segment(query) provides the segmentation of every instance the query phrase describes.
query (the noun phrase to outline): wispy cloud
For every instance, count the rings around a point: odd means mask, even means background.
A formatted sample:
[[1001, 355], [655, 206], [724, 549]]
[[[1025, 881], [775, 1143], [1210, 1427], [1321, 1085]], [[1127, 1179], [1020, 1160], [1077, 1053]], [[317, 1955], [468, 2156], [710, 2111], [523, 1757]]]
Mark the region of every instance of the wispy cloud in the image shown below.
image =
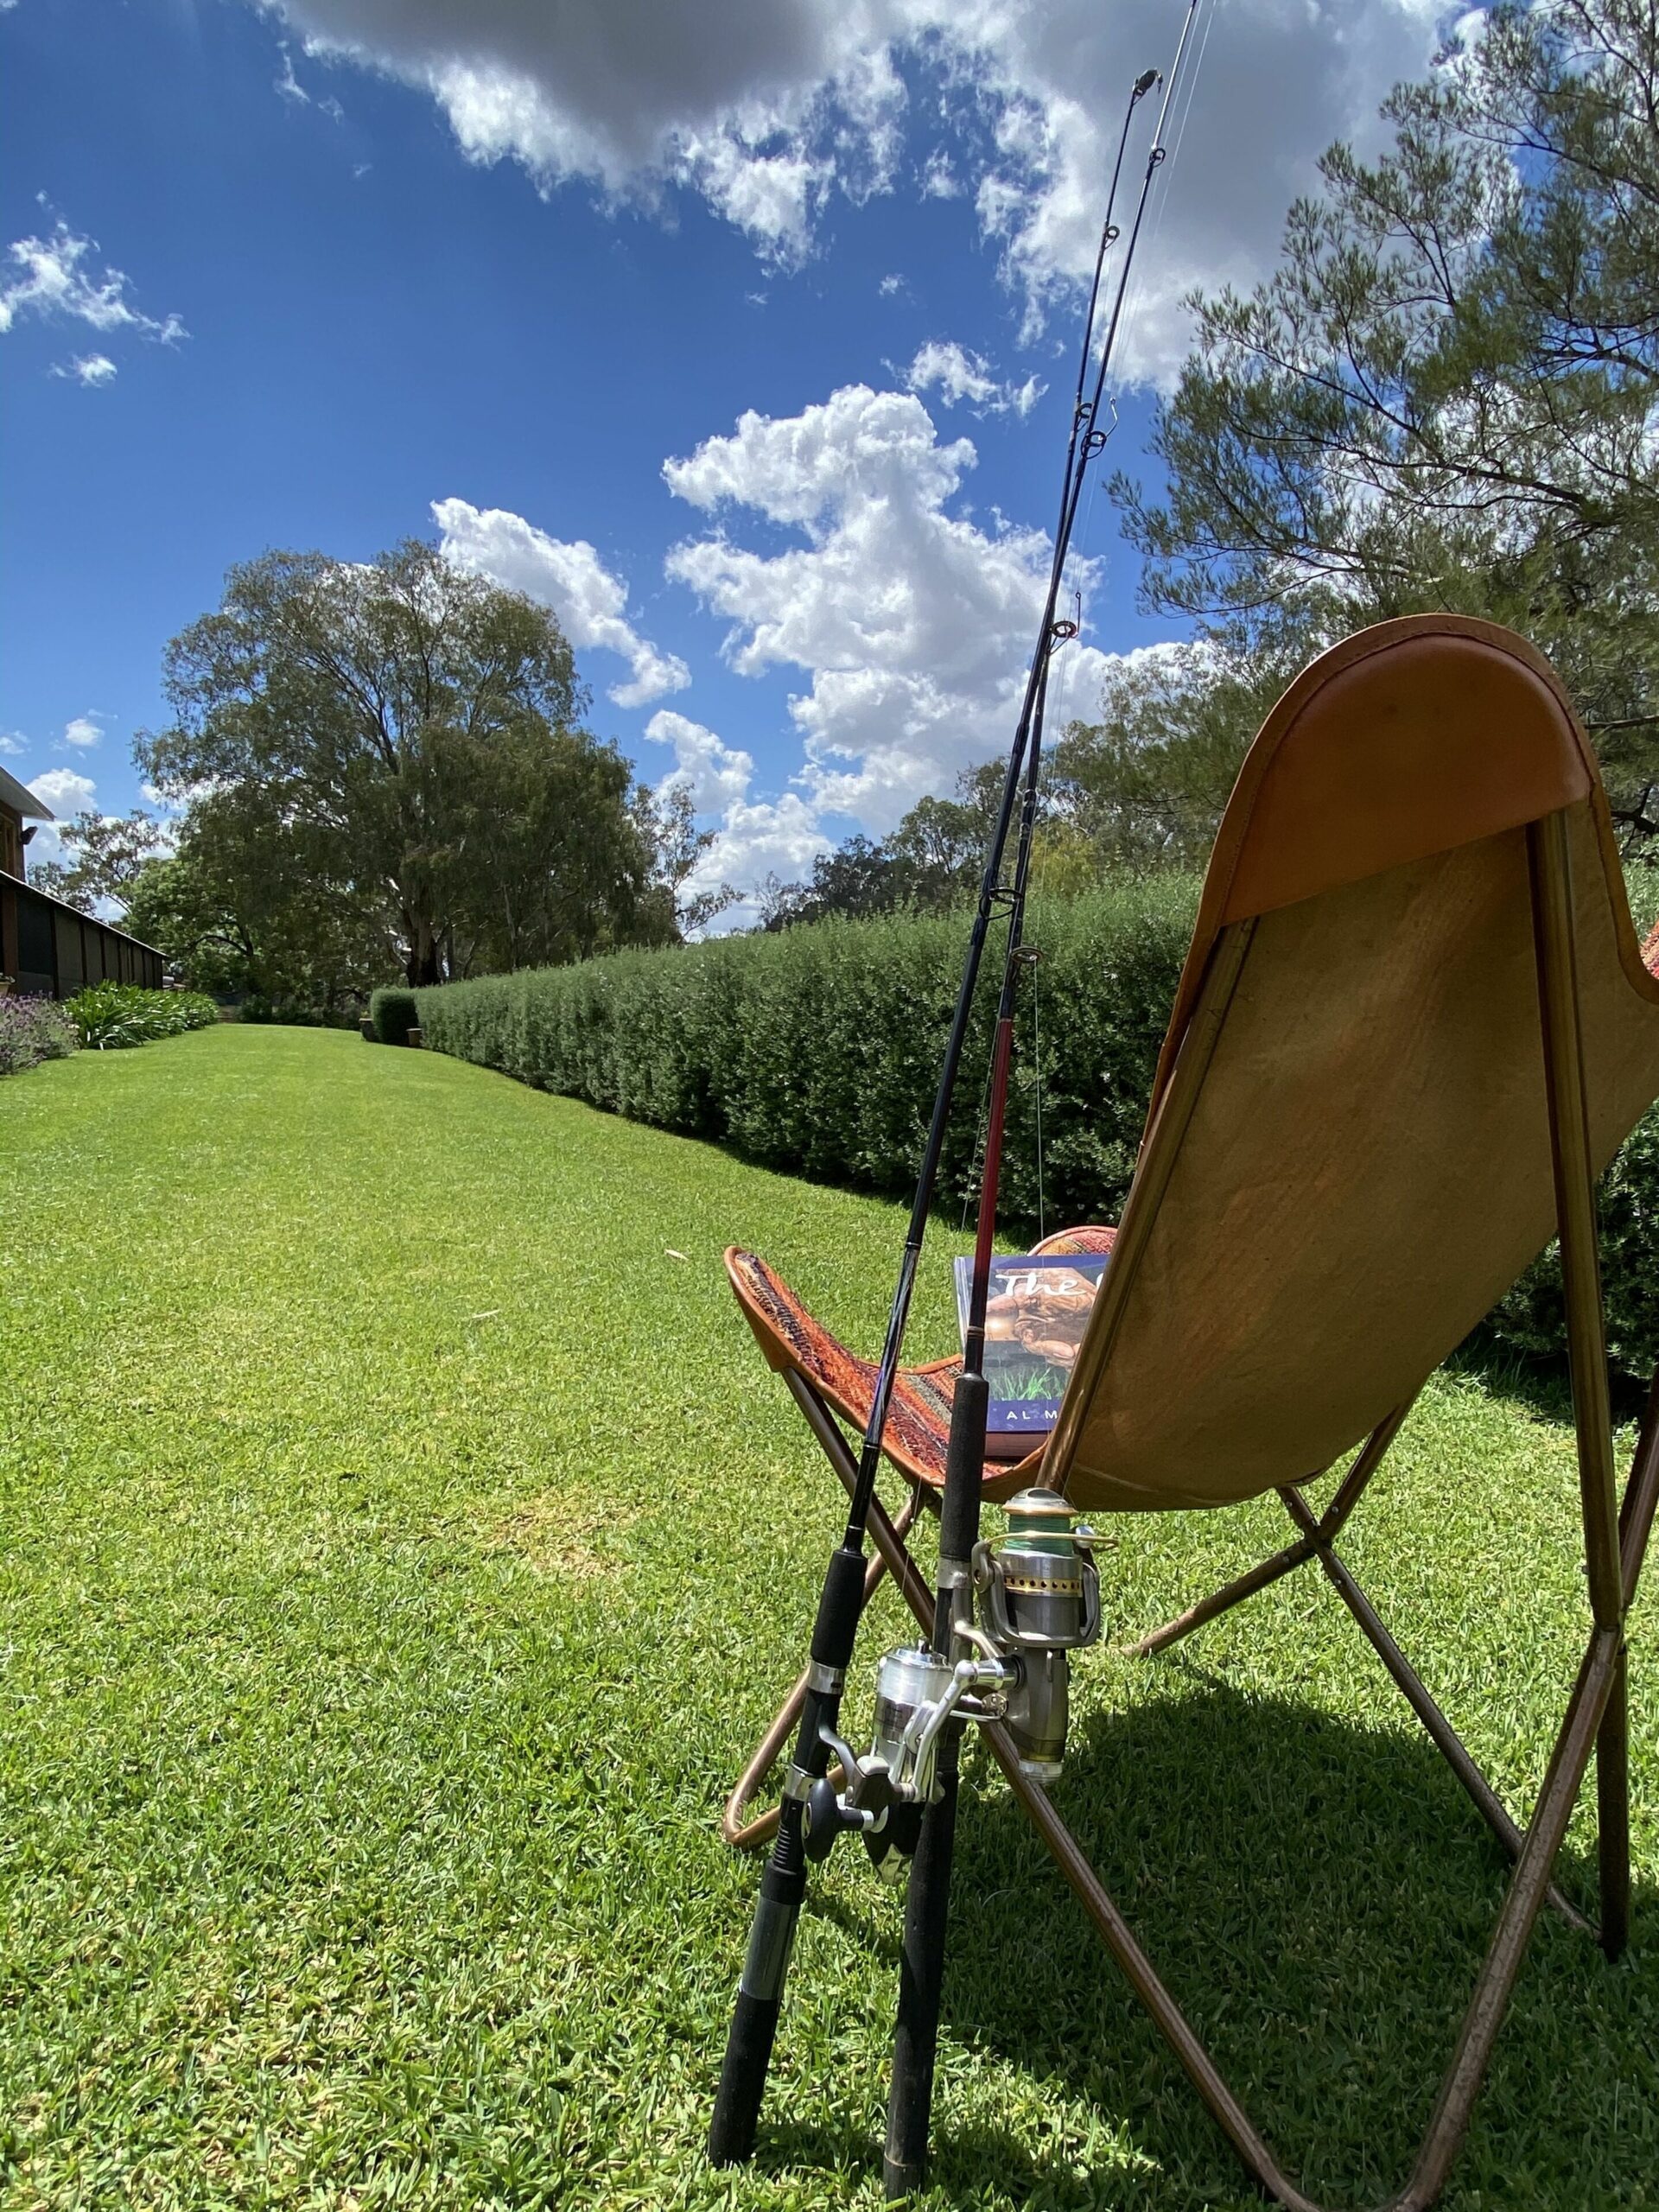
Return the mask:
[[294, 106], [315, 107], [318, 112], [338, 123], [344, 121], [344, 111], [338, 99], [331, 95], [318, 99], [299, 81], [294, 68], [291, 54], [286, 42], [279, 42], [278, 49], [281, 60], [281, 72], [274, 82], [274, 88], [280, 97]]
[[[139, 309], [129, 296], [129, 280], [124, 272], [109, 265], [97, 266], [97, 241], [74, 232], [60, 218], [48, 236], [32, 236], [11, 242], [5, 253], [14, 275], [0, 283], [0, 333], [10, 332], [21, 319], [29, 316], [80, 322], [100, 334], [125, 333], [170, 346], [188, 334], [176, 313], [156, 318]], [[107, 382], [116, 371], [105, 355], [93, 354], [63, 372], [92, 386]]]
[[281, 73], [274, 81], [274, 88], [278, 95], [293, 105], [309, 106], [312, 103], [311, 95], [299, 82], [294, 72], [290, 53], [286, 43], [283, 41], [278, 48], [282, 65]]
[[1033, 375], [1018, 384], [998, 379], [984, 358], [952, 341], [929, 340], [920, 347], [903, 377], [909, 390], [919, 392], [938, 387], [942, 403], [948, 407], [967, 399], [978, 412], [1027, 414], [1047, 387]]
[[962, 196], [964, 188], [956, 173], [949, 156], [943, 147], [934, 149], [921, 173], [920, 187], [924, 198], [949, 199]]
[[96, 389], [106, 385], [114, 379], [118, 372], [115, 363], [102, 353], [90, 355], [75, 357], [69, 363], [54, 365], [49, 372], [53, 377], [77, 382], [86, 387]]

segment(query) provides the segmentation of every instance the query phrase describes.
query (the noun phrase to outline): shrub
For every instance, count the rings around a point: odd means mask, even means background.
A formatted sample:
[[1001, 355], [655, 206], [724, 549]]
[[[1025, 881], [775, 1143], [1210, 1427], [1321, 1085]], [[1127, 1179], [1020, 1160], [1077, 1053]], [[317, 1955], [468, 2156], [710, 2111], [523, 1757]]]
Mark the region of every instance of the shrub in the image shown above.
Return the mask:
[[66, 1011], [73, 1020], [83, 1044], [103, 1050], [130, 1047], [213, 1024], [219, 1019], [214, 1000], [201, 993], [151, 989], [106, 982], [86, 988], [66, 1002]]
[[[900, 1196], [912, 1188], [962, 964], [965, 931], [961, 915], [838, 921], [425, 988], [411, 996], [428, 1046], [666, 1129], [728, 1144], [761, 1165]], [[1044, 1224], [1116, 1218], [1129, 1184], [1153, 1074], [1197, 901], [1195, 879], [1162, 875], [1033, 907], [1028, 938], [1041, 957], [1023, 991], [999, 1213], [1011, 1234], [1031, 1235], [1039, 1227], [1036, 1065], [1041, 1065]], [[1643, 1379], [1659, 1359], [1659, 1109], [1627, 1141], [1601, 1187], [1602, 1256], [1611, 1354], [1624, 1372]], [[954, 1211], [972, 1198], [987, 1067], [995, 976], [988, 974], [976, 1009], [940, 1177], [941, 1205]], [[1552, 1249], [1498, 1305], [1488, 1325], [1501, 1340], [1529, 1357], [1560, 1357], [1565, 1344], [1558, 1258]], [[1653, 903], [1650, 887], [1637, 885], [1638, 917]]]
[[[759, 1163], [887, 1193], [912, 1187], [960, 976], [966, 930], [960, 914], [839, 921], [659, 951], [629, 951], [559, 969], [524, 971], [420, 990], [417, 1014], [427, 1045], [670, 1130], [728, 1143]], [[1019, 1056], [1010, 1102], [1003, 1218], [1021, 1231], [1037, 1223], [1033, 1012], [1040, 1048], [1046, 1220], [1115, 1214], [1128, 1185], [1159, 1043], [1191, 926], [1196, 882], [1166, 875], [1033, 906], [1028, 936], [1042, 957], [1022, 995]], [[988, 972], [976, 1014], [941, 1179], [945, 1204], [960, 1204], [971, 1188], [997, 979]]]
[[378, 988], [371, 996], [369, 1012], [378, 1040], [385, 1044], [401, 1046], [407, 1044], [409, 1031], [421, 1024], [415, 990], [404, 986]]
[[78, 1047], [80, 1037], [66, 1008], [47, 998], [0, 995], [0, 1076], [22, 1071], [47, 1059], [66, 1057]]
[[[1610, 1359], [1616, 1369], [1643, 1382], [1659, 1362], [1659, 1124], [1657, 1109], [1640, 1122], [1603, 1178], [1599, 1194], [1599, 1240]], [[1497, 1304], [1488, 1324], [1499, 1338], [1530, 1357], [1556, 1358], [1565, 1345], [1565, 1301], [1559, 1246], [1554, 1244]]]

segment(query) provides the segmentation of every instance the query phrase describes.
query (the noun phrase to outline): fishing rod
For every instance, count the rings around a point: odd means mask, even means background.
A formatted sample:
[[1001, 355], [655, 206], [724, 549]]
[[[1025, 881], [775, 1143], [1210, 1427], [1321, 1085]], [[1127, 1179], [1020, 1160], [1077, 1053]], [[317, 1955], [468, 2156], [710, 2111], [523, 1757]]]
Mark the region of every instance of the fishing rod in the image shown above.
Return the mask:
[[[1008, 1538], [999, 1549], [981, 1542], [980, 1513], [989, 1395], [984, 1369], [985, 1325], [1024, 918], [1039, 789], [1042, 726], [1050, 659], [1071, 626], [1055, 623], [1052, 596], [1047, 632], [1039, 650], [1039, 671], [993, 1056], [993, 1074], [963, 1369], [955, 1393], [944, 1488], [931, 1649], [937, 1665], [950, 1666], [957, 1707], [1004, 1720], [1027, 1771], [1045, 1781], [1058, 1777], [1069, 1719], [1069, 1653], [1098, 1637], [1102, 1613], [1091, 1537], [1057, 1494], [1028, 1491], [1007, 1502]], [[941, 1745], [933, 1787], [927, 1791], [910, 1874], [890, 2087], [883, 2183], [889, 2200], [904, 2199], [925, 2181], [955, 1835], [962, 1721], [953, 1719], [942, 1729], [930, 1722]], [[1090, 461], [1105, 441], [1096, 421], [1153, 181], [1166, 157], [1165, 129], [1200, 0], [1188, 0], [1146, 163], [1089, 407], [1090, 430], [1072, 477], [1065, 529], [1068, 543]], [[1158, 79], [1150, 71], [1135, 82], [1128, 112]], [[976, 1586], [982, 1623], [975, 1627]]]
[[[825, 1858], [840, 1833], [858, 1831], [883, 1872], [900, 1871], [914, 1853], [890, 2124], [888, 2182], [911, 2169], [918, 2122], [925, 2157], [954, 1816], [956, 1766], [963, 1720], [1009, 1714], [1008, 1679], [1027, 1672], [1023, 1656], [1006, 1662], [971, 1618], [970, 1556], [976, 1549], [988, 1393], [982, 1370], [985, 1312], [1011, 1047], [1013, 1001], [1036, 810], [1042, 721], [1052, 653], [1077, 629], [1055, 613], [1087, 469], [1106, 441], [1097, 419], [1153, 177], [1164, 156], [1164, 125], [1199, 0], [1188, 1], [1091, 389], [1088, 379], [1106, 253], [1121, 235], [1112, 219], [1129, 135], [1139, 103], [1161, 79], [1154, 69], [1136, 79], [1125, 111], [1090, 293], [1050, 577], [982, 882], [842, 1541], [831, 1555], [815, 1621], [799, 1733], [782, 1793], [778, 1832], [761, 1882], [711, 2121], [708, 2152], [716, 2164], [739, 2163], [752, 2155], [809, 1860]], [[1009, 923], [994, 1051], [994, 1073], [963, 1372], [956, 1390], [941, 1517], [941, 1572], [932, 1648], [887, 1655], [878, 1675], [876, 1749], [861, 1762], [836, 1732], [863, 1599], [865, 1535], [914, 1283], [990, 923], [1001, 906]], [[1063, 1645], [1051, 1642], [1032, 1719], [1034, 1751], [1052, 1749], [1054, 1656], [1090, 1637], [1071, 1633]], [[1038, 1628], [1002, 1618], [1010, 1651], [1050, 1628], [1065, 1633], [1041, 1600]], [[1024, 778], [1014, 880], [1005, 887], [1002, 867]], [[1041, 1545], [1056, 1506], [1071, 1525], [1063, 1502], [1048, 1498], [1035, 1518]], [[833, 1756], [849, 1786], [841, 1796], [828, 1777]], [[1098, 1583], [1093, 1583], [1092, 1617], [1098, 1633]], [[950, 1661], [962, 1643], [981, 1656]]]

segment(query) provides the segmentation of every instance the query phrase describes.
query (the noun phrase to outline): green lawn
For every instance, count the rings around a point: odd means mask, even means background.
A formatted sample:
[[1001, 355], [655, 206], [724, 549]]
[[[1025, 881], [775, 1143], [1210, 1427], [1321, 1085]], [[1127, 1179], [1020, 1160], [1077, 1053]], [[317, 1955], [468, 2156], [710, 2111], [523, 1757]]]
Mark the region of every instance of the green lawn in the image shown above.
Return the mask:
[[[804, 1920], [760, 2162], [741, 2176], [712, 2173], [700, 2148], [756, 1870], [719, 1847], [716, 1815], [729, 1775], [798, 1663], [838, 1510], [809, 1439], [736, 1315], [719, 1262], [728, 1240], [760, 1248], [855, 1342], [877, 1338], [902, 1227], [894, 1208], [786, 1180], [466, 1066], [323, 1033], [223, 1027], [122, 1054], [86, 1054], [0, 1084], [0, 1142], [9, 1204], [0, 1391], [4, 1680], [0, 2202], [7, 2206], [875, 2205], [899, 1902], [841, 1853]], [[1309, 1573], [1150, 1665], [1090, 1656], [1061, 1807], [1288, 2164], [1314, 2192], [1353, 2205], [1391, 2190], [1421, 2126], [1501, 1889], [1504, 1863], [1336, 1603]], [[936, 2125], [938, 2205], [1135, 2208], [1185, 2212], [1256, 2202], [982, 1756], [963, 1829]], [[1560, 1425], [1466, 1373], [1433, 1385], [1352, 1535], [1353, 1564], [1510, 1801], [1529, 1806], [1582, 1637], [1573, 1451]], [[1551, 1916], [1541, 1924], [1448, 2206], [1651, 2205], [1659, 2189], [1659, 1666], [1650, 1611], [1635, 1635], [1637, 1944], [1618, 1970]], [[1276, 1509], [1122, 1523], [1106, 1576], [1112, 1633], [1139, 1632], [1284, 1535]], [[948, 1346], [945, 1239], [929, 1265], [917, 1349]], [[1562, 1878], [1588, 1898], [1591, 1833], [1580, 1821]], [[889, 1599], [861, 1647], [861, 1667], [901, 1625]]]

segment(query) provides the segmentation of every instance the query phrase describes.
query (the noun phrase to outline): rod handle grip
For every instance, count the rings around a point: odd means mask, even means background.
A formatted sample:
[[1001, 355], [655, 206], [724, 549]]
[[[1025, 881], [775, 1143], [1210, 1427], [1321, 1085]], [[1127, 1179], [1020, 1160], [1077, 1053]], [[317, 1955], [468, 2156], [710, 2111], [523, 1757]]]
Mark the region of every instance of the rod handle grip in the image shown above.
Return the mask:
[[946, 1474], [941, 1507], [940, 1546], [943, 1554], [964, 1560], [969, 1558], [979, 1535], [981, 1494], [989, 1398], [988, 1384], [982, 1374], [964, 1371], [957, 1381], [947, 1452]]
[[760, 1999], [740, 1989], [734, 2007], [708, 2141], [708, 2155], [714, 2164], [726, 2166], [745, 2163], [752, 2157], [780, 2009], [779, 1998]]

